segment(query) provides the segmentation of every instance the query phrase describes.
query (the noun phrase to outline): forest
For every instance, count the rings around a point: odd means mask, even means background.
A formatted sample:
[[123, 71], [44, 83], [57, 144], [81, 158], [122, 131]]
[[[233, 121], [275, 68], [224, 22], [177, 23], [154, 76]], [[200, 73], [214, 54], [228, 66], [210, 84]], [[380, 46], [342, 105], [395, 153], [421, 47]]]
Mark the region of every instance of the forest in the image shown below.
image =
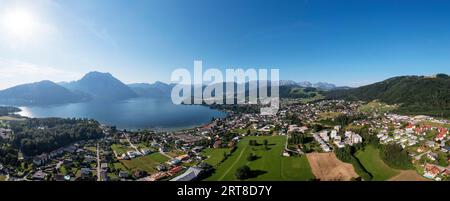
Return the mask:
[[438, 74], [432, 77], [418, 76], [403, 76], [391, 78], [380, 82], [356, 88], [345, 90], [336, 90], [327, 92], [326, 98], [329, 99], [361, 100], [366, 101], [379, 100], [382, 102], [390, 104], [398, 104], [401, 106], [394, 112], [405, 114], [420, 114], [437, 116], [442, 117], [450, 117], [450, 79], [448, 75], [444, 74]]
[[97, 139], [103, 136], [102, 130], [99, 126], [98, 122], [94, 120], [84, 119], [72, 119], [50, 118], [44, 118], [42, 119], [28, 119], [24, 121], [19, 121], [11, 122], [10, 125], [15, 134], [13, 145], [16, 148], [20, 148], [25, 155], [32, 156], [46, 152], [47, 153], [75, 142], [82, 140]]
[[19, 112], [21, 111], [20, 109], [16, 107], [4, 106], [0, 106], [0, 116], [5, 116], [10, 114], [11, 113]]

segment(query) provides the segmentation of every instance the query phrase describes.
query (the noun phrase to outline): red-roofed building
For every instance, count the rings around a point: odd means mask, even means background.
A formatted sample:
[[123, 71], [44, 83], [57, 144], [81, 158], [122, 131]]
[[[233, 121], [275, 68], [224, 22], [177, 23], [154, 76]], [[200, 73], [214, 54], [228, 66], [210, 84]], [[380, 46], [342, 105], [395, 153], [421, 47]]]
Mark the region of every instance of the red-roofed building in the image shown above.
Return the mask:
[[422, 128], [419, 127], [415, 128], [415, 130], [416, 134], [420, 135], [424, 134], [424, 130], [423, 132]]
[[189, 155], [185, 154], [183, 155], [178, 156], [175, 158], [182, 161], [187, 160], [190, 158]]
[[425, 172], [424, 176], [428, 178], [433, 179], [435, 177], [441, 172], [439, 168], [433, 165], [427, 164], [425, 167]]
[[426, 125], [421, 125], [420, 127], [416, 127], [415, 130], [416, 134], [421, 135], [425, 135], [426, 133], [424, 132], [431, 130], [432, 128], [432, 126], [428, 125], [424, 124]]
[[446, 133], [447, 134], [448, 133], [448, 129], [443, 127], [439, 127], [438, 130], [439, 133]]
[[450, 170], [449, 169], [445, 169], [441, 174], [443, 175], [441, 176], [446, 176], [450, 175]]
[[149, 181], [157, 181], [162, 179], [168, 176], [167, 175], [165, 172], [157, 172], [159, 173], [152, 174], [149, 179]]
[[213, 148], [220, 148], [222, 143], [222, 141], [220, 140], [216, 140], [213, 146]]
[[415, 127], [415, 125], [414, 124], [408, 123], [405, 128], [410, 129]]
[[170, 169], [169, 172], [170, 175], [174, 175], [181, 171], [183, 168], [182, 166], [177, 166], [175, 167]]
[[438, 129], [439, 134], [438, 132], [438, 134], [435, 138], [435, 141], [442, 141], [446, 136], [448, 132], [448, 129], [440, 127]]

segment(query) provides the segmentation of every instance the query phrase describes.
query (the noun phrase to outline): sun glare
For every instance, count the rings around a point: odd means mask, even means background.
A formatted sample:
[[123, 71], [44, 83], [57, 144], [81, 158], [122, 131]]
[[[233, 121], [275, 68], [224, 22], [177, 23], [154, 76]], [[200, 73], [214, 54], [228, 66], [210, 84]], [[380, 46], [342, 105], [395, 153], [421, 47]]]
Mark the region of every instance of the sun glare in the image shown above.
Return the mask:
[[3, 25], [7, 32], [13, 36], [16, 37], [25, 37], [27, 38], [33, 35], [33, 33], [35, 30], [37, 23], [33, 15], [30, 11], [23, 9], [13, 9], [15, 10], [10, 10], [5, 13], [3, 17]]

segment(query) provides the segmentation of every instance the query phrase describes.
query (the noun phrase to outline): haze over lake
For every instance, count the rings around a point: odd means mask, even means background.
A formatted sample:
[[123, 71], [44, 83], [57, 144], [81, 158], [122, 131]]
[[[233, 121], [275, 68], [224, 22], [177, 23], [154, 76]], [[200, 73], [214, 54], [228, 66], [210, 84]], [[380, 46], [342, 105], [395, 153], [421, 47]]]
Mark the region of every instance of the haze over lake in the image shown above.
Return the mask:
[[219, 118], [225, 117], [226, 113], [208, 108], [200, 105], [176, 105], [172, 103], [170, 99], [142, 98], [136, 98], [123, 101], [111, 102], [88, 102], [46, 106], [35, 106], [19, 107], [23, 110], [19, 114], [23, 116], [41, 118], [45, 117], [76, 118], [92, 118], [97, 120], [102, 123], [109, 125], [114, 125], [121, 129], [152, 129], [171, 130], [188, 128], [205, 124], [211, 121], [212, 117]]

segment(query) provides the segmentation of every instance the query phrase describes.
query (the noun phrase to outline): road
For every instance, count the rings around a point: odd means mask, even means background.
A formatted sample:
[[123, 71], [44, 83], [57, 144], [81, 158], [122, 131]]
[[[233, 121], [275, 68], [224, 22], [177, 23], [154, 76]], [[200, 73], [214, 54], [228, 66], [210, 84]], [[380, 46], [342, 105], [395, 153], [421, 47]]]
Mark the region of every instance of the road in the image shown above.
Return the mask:
[[297, 150], [297, 151], [289, 149], [288, 146], [288, 141], [289, 137], [290, 136], [286, 135], [285, 150], [293, 153], [300, 154], [304, 154], [301, 150]]
[[99, 143], [97, 143], [97, 181], [101, 181], [101, 171], [100, 160], [100, 156]]
[[416, 156], [415, 157], [416, 160], [420, 160], [422, 156], [431, 152], [432, 151], [428, 151], [426, 152], [425, 152]]
[[135, 149], [136, 152], [140, 153], [139, 149], [131, 142], [128, 136], [129, 135], [124, 134], [126, 139], [129, 143], [132, 148]]
[[218, 180], [218, 181], [222, 181], [224, 178], [232, 169], [238, 162], [242, 156], [244, 152], [245, 152], [248, 147], [249, 146], [244, 146], [246, 147], [242, 150], [237, 158], [233, 163], [225, 172]]

